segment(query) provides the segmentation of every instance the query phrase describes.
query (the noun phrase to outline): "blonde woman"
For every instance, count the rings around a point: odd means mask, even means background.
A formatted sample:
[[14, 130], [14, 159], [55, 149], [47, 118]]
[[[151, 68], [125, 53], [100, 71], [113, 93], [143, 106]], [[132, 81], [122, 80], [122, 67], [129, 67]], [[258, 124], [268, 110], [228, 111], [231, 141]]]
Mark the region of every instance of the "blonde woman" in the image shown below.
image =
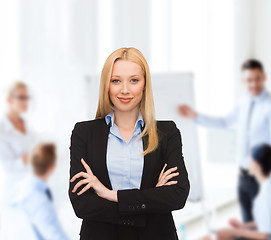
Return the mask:
[[129, 240], [137, 239], [174, 240], [178, 239], [171, 211], [184, 208], [190, 189], [190, 185], [183, 157], [181, 134], [174, 121], [170, 120], [156, 120], [149, 67], [142, 53], [134, 48], [120, 48], [112, 53], [105, 62], [101, 75], [100, 84], [99, 101], [95, 119], [76, 123], [71, 135], [70, 158], [70, 175], [69, 196], [76, 215], [83, 220], [80, 233], [80, 240]]

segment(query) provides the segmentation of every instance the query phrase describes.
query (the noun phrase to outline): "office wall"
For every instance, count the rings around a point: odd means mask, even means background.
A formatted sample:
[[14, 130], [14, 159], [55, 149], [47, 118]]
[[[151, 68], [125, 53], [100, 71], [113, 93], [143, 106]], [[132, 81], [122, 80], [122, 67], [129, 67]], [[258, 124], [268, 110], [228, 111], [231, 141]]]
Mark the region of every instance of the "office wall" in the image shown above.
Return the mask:
[[268, 77], [267, 85], [269, 90], [271, 91], [271, 44], [270, 46], [271, 38], [271, 1], [265, 0], [253, 0], [252, 2], [252, 6], [254, 10], [253, 20], [254, 24], [252, 25], [253, 27], [252, 37], [253, 41], [252, 50], [253, 48], [253, 56], [260, 59], [264, 63]]
[[[236, 95], [240, 95], [244, 90], [240, 81], [240, 66], [245, 59], [249, 58], [256, 58], [263, 62], [269, 79], [271, 76], [271, 48], [270, 44], [271, 40], [271, 2], [268, 0], [238, 0], [234, 1], [235, 5], [235, 46], [234, 50], [235, 56], [235, 63]], [[267, 85], [268, 89], [271, 89], [271, 81], [267, 80]]]

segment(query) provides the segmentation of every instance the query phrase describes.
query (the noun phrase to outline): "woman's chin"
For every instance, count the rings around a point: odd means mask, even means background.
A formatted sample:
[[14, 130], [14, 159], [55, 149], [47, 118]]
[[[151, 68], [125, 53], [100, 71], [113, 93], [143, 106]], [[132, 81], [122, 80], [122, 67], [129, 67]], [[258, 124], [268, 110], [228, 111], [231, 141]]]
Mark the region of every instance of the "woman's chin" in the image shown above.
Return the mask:
[[136, 106], [132, 106], [127, 104], [126, 107], [123, 103], [120, 107], [120, 105], [115, 105], [115, 109], [118, 111], [123, 112], [129, 112], [133, 110]]

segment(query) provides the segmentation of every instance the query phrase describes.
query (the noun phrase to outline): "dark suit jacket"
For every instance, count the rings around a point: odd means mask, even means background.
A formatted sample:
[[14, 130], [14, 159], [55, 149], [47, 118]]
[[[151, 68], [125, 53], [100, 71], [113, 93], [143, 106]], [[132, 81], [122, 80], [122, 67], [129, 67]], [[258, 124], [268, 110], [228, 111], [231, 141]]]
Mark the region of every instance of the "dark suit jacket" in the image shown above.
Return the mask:
[[[190, 183], [188, 179], [188, 175], [183, 158], [181, 134], [174, 121], [170, 120], [157, 120], [157, 124], [159, 140], [159, 145], [156, 150], [144, 156], [144, 164], [141, 185], [140, 189], [118, 190], [117, 194], [118, 198], [118, 202], [113, 202], [102, 198], [97, 195], [91, 187], [88, 191], [79, 196], [72, 192], [74, 185], [83, 178], [81, 177], [69, 185], [68, 194], [74, 210], [77, 217], [83, 219], [80, 232], [81, 240], [130, 240], [134, 239], [147, 240], [174, 240], [178, 239], [171, 211], [184, 208], [190, 189]], [[104, 117], [103, 119], [90, 120], [76, 123], [71, 135], [70, 156], [70, 179], [77, 173], [85, 170], [80, 160], [82, 157], [97, 177], [108, 189], [112, 189], [106, 164], [106, 156], [108, 135], [110, 126], [106, 124]], [[177, 166], [180, 174], [171, 179], [179, 182], [174, 185], [155, 187], [158, 181], [159, 175], [165, 163], [168, 164], [165, 170]], [[144, 150], [146, 149], [148, 141], [147, 136], [143, 136], [143, 143]], [[85, 184], [76, 191], [79, 192], [85, 185]]]

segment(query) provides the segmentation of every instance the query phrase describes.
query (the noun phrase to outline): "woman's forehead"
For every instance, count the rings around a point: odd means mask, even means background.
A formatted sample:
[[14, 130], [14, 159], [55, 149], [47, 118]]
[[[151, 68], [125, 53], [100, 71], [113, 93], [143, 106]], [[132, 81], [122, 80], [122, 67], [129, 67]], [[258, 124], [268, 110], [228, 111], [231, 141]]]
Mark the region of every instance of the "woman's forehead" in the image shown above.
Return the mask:
[[114, 63], [112, 71], [112, 76], [129, 76], [134, 76], [139, 75], [137, 76], [142, 76], [143, 72], [141, 66], [138, 64], [134, 62], [126, 60], [119, 60]]

